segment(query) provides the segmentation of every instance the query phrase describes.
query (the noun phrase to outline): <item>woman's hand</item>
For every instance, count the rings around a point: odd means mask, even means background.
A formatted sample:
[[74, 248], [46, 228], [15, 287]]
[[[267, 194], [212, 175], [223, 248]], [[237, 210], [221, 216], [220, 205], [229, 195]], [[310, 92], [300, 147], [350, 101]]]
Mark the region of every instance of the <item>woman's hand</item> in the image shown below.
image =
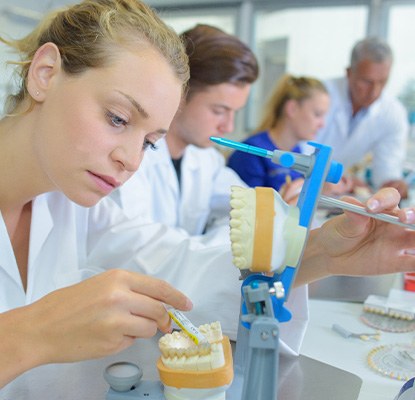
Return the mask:
[[281, 186], [279, 192], [282, 198], [287, 204], [292, 205], [296, 205], [301, 191], [304, 183], [304, 179], [303, 178], [299, 178], [293, 181], [289, 180], [285, 183], [285, 184]]
[[346, 194], [353, 192], [355, 185], [353, 178], [352, 178], [348, 176], [342, 176], [342, 177], [338, 183], [336, 184], [331, 183], [327, 182], [323, 185], [322, 193], [328, 196], [338, 196]]
[[407, 199], [408, 197], [409, 191], [408, 184], [403, 180], [391, 180], [387, 182], [385, 182], [382, 186], [382, 188], [391, 187], [396, 189], [399, 193], [402, 199]]
[[153, 336], [159, 328], [163, 332], [170, 331], [171, 321], [163, 303], [184, 311], [190, 310], [192, 306], [188, 298], [165, 282], [151, 277], [123, 270], [110, 270], [72, 286], [52, 292], [33, 304], [0, 314], [0, 329], [2, 336], [0, 367], [0, 387], [24, 371], [41, 364], [60, 362], [69, 362], [101, 357], [121, 351], [131, 345], [136, 338], [145, 338]]
[[[350, 275], [354, 276], [373, 275], [409, 271], [415, 271], [415, 258], [411, 253], [411, 249], [415, 249], [415, 231], [360, 215], [345, 211], [345, 213], [326, 222], [321, 228], [311, 231], [300, 270], [297, 275], [296, 286], [332, 275]], [[382, 189], [371, 197], [365, 205], [369, 212], [387, 212], [398, 216], [402, 222], [413, 222], [415, 214], [413, 209], [399, 210], [397, 206], [400, 199], [399, 193], [393, 188]], [[362, 205], [358, 201], [352, 198], [344, 198], [351, 203]]]

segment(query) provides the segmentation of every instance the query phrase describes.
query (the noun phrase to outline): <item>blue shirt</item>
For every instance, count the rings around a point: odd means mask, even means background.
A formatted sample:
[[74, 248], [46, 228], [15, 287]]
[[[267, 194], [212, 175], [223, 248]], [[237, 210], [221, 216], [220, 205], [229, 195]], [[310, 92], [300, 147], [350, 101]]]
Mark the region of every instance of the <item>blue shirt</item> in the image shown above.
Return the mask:
[[[282, 185], [286, 182], [286, 176], [288, 175], [294, 180], [304, 176], [301, 173], [274, 163], [268, 158], [261, 157], [244, 152], [239, 151], [235, 151], [230, 157], [228, 161], [228, 166], [237, 172], [240, 177], [248, 186], [253, 187], [261, 186], [262, 187], [271, 187], [278, 191]], [[273, 151], [278, 148], [271, 140], [267, 131], [263, 131], [256, 134], [248, 138], [244, 143]], [[300, 153], [301, 148], [297, 145], [290, 151]]]

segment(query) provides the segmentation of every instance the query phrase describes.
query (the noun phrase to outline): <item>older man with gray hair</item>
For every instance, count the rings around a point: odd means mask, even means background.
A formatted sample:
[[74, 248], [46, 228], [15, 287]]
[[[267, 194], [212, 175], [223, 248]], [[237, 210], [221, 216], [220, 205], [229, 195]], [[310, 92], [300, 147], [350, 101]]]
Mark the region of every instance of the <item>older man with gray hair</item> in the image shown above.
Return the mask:
[[384, 89], [389, 77], [393, 61], [392, 51], [388, 44], [377, 38], [367, 38], [356, 43], [352, 51], [350, 65], [346, 71], [346, 76], [325, 82], [331, 98], [331, 104], [324, 129], [319, 130], [316, 141], [333, 147], [333, 159], [344, 164], [346, 168], [361, 163], [367, 156], [371, 154], [371, 182], [375, 188], [390, 186], [395, 187], [400, 193], [402, 197], [406, 199], [408, 189], [406, 183], [402, 179], [403, 163], [406, 157], [407, 139], [409, 127], [407, 113], [403, 106], [396, 98], [387, 94]]

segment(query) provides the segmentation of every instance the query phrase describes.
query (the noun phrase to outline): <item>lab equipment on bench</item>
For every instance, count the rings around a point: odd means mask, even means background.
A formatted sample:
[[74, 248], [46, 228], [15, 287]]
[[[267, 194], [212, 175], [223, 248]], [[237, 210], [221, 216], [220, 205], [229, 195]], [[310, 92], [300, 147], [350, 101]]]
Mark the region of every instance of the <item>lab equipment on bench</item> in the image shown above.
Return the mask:
[[373, 349], [369, 352], [367, 359], [369, 366], [374, 370], [384, 376], [394, 379], [406, 381], [414, 376], [415, 366], [415, 347], [411, 344], [401, 343], [403, 344], [395, 344], [380, 346]]
[[403, 290], [391, 288], [388, 296], [369, 295], [363, 303], [363, 311], [360, 319], [367, 325], [383, 331], [394, 332], [407, 332], [415, 330], [415, 293]]
[[375, 340], [380, 340], [380, 331], [374, 332], [369, 332], [355, 333], [348, 330], [342, 326], [338, 324], [333, 324], [332, 327], [333, 330], [345, 338], [349, 339], [350, 338], [357, 338], [364, 341]]
[[[278, 387], [278, 361], [279, 323], [289, 321], [292, 315], [284, 306], [293, 284], [297, 270], [300, 264], [313, 215], [319, 201], [322, 187], [325, 182], [337, 183], [341, 177], [343, 169], [342, 165], [331, 161], [331, 148], [320, 144], [309, 142], [315, 149], [314, 154], [308, 155], [276, 150], [270, 151], [220, 138], [211, 137], [212, 141], [230, 147], [268, 158], [281, 165], [301, 172], [304, 176], [304, 182], [296, 207], [287, 205], [272, 188], [258, 188], [252, 189], [232, 188], [231, 213], [231, 238], [234, 263], [241, 268], [241, 276], [244, 280], [242, 284], [241, 311], [234, 361], [234, 380], [226, 395], [227, 400], [264, 400], [277, 399]], [[118, 392], [112, 388], [108, 391], [107, 400], [139, 399], [144, 398], [149, 400], [163, 398], [160, 382], [143, 381], [124, 392]], [[145, 398], [139, 393], [140, 387], [146, 388]], [[246, 239], [243, 246], [238, 245], [238, 241]], [[246, 246], [251, 248], [246, 253]]]
[[317, 143], [308, 143], [316, 149], [312, 156], [278, 150], [270, 151], [219, 138], [210, 138], [216, 143], [261, 156], [271, 158], [273, 162], [298, 171], [304, 175], [304, 182], [296, 207], [287, 205], [273, 188], [233, 188], [231, 203], [231, 239], [235, 265], [242, 267], [241, 274], [244, 280], [242, 286], [241, 322], [238, 331], [234, 361], [234, 382], [227, 393], [227, 400], [260, 400], [277, 399], [278, 387], [278, 365], [279, 323], [289, 321], [292, 315], [284, 306], [290, 292], [301, 259], [311, 223], [324, 182], [336, 183], [340, 180], [343, 169], [342, 165], [331, 161], [331, 148]]

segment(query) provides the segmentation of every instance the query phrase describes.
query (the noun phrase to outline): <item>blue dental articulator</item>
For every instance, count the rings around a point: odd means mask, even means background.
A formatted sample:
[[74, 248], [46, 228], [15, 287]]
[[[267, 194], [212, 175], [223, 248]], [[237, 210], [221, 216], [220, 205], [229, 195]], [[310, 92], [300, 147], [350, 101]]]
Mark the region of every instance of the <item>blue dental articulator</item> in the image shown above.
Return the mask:
[[[296, 265], [286, 265], [281, 273], [276, 273], [272, 276], [252, 273], [246, 270], [241, 270], [242, 286], [241, 323], [238, 329], [236, 349], [234, 357], [234, 379], [233, 384], [227, 393], [227, 400], [247, 400], [256, 399], [260, 400], [277, 399], [278, 391], [278, 367], [279, 323], [291, 320], [291, 314], [284, 306], [295, 278], [297, 267], [301, 263], [302, 253]], [[308, 232], [320, 195], [324, 182], [338, 183], [342, 175], [343, 169], [341, 164], [331, 161], [331, 148], [317, 143], [308, 143], [316, 149], [312, 155], [307, 155], [277, 150], [271, 151], [220, 138], [211, 137], [215, 143], [260, 156], [269, 158], [274, 162], [286, 168], [291, 168], [302, 173], [304, 177], [304, 183], [297, 204], [299, 211], [299, 225], [305, 228]]]
[[[307, 155], [277, 150], [271, 151], [222, 138], [210, 137], [215, 143], [260, 156], [270, 158], [273, 162], [298, 171], [304, 175], [304, 183], [297, 204], [299, 212], [298, 225], [306, 231], [303, 245], [300, 249], [300, 254], [294, 265], [286, 265], [271, 276], [251, 272], [250, 270], [241, 270], [242, 287], [241, 310], [234, 361], [234, 378], [231, 386], [226, 393], [226, 400], [275, 400], [278, 395], [278, 366], [279, 324], [291, 320], [291, 314], [284, 306], [293, 284], [298, 266], [300, 265], [311, 222], [318, 203], [350, 210], [359, 213], [414, 229], [414, 225], [403, 224], [395, 217], [384, 214], [368, 214], [363, 207], [355, 206], [349, 207], [347, 203], [321, 196], [321, 192], [324, 182], [337, 183], [341, 178], [343, 170], [342, 165], [331, 160], [331, 148], [317, 143], [309, 142], [315, 149], [313, 154]], [[162, 384], [158, 381], [141, 380], [142, 372], [140, 368], [134, 365], [114, 365], [107, 367], [104, 376], [111, 387], [107, 393], [106, 400], [146, 399], [150, 400], [165, 399]], [[129, 368], [129, 372], [123, 375], [117, 374], [117, 368]]]

